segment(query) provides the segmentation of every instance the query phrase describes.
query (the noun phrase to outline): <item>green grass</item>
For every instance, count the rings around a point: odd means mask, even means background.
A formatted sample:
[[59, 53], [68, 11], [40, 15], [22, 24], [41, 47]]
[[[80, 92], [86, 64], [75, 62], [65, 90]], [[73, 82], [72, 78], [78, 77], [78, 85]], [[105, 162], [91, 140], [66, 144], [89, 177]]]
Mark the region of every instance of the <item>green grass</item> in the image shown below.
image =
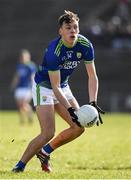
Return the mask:
[[[39, 163], [38, 159], [34, 157], [28, 164], [24, 173], [15, 174], [11, 172], [11, 170], [21, 156], [27, 145], [29, 141], [39, 133], [39, 127], [38, 122], [36, 117], [33, 125], [31, 126], [27, 124], [21, 127], [18, 122], [18, 117], [16, 112], [0, 112], [0, 179], [130, 179], [131, 177], [131, 114], [107, 114], [103, 116], [104, 124], [99, 127], [93, 127], [89, 129], [86, 129], [85, 133], [74, 141], [61, 147], [52, 153], [51, 162], [53, 168], [53, 172], [51, 174], [47, 174], [41, 171], [40, 163]], [[56, 134], [67, 126], [58, 116], [56, 119]]]

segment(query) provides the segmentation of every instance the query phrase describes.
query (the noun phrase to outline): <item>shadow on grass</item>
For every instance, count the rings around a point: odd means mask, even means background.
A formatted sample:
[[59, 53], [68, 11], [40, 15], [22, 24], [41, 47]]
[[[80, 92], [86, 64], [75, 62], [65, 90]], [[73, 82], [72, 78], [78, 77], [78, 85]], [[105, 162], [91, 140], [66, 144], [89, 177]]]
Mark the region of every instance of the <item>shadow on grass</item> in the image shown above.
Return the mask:
[[0, 174], [12, 173], [10, 172], [12, 171], [4, 171], [0, 170]]
[[107, 166], [99, 167], [90, 167], [92, 168], [86, 167], [79, 166], [75, 167], [71, 167], [74, 169], [85, 170], [131, 170], [131, 166], [127, 166], [123, 167], [125, 166], [121, 167], [105, 167]]

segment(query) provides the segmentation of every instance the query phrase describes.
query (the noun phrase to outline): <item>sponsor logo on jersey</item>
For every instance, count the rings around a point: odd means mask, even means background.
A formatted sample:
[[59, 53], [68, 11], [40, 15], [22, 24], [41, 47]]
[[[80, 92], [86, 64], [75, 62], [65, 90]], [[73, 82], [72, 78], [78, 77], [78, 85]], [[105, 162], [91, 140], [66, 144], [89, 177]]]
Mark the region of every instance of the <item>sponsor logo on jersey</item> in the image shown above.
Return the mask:
[[73, 69], [78, 66], [78, 64], [81, 62], [79, 61], [67, 61], [62, 65], [63, 67], [63, 69]]

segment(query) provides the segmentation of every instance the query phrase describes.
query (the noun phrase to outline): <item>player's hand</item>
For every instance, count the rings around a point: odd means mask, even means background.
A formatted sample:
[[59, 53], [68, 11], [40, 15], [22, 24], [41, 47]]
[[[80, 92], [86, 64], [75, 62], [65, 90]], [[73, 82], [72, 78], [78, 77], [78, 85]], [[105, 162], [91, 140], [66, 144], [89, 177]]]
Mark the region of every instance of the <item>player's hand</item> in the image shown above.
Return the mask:
[[71, 107], [67, 109], [71, 117], [72, 121], [76, 123], [79, 127], [81, 127], [80, 123], [78, 121], [77, 122], [78, 118], [76, 114], [75, 109], [72, 107]]
[[95, 101], [91, 101], [93, 102], [88, 103], [93, 106], [97, 109], [99, 116], [99, 120], [98, 122], [97, 120], [97, 126], [99, 126], [99, 121], [100, 122], [102, 124], [103, 124], [102, 117], [101, 119], [101, 114], [105, 114], [105, 111], [104, 111], [99, 107]]

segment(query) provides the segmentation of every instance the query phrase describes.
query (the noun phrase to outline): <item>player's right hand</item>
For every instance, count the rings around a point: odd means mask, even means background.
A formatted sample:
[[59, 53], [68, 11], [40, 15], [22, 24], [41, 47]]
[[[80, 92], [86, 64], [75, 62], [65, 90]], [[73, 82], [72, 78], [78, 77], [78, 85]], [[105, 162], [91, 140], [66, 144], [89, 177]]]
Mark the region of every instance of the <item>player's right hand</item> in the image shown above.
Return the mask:
[[76, 123], [79, 127], [81, 127], [80, 123], [76, 120], [78, 120], [77, 114], [76, 116], [75, 108], [71, 107], [67, 109], [71, 117], [72, 121]]

